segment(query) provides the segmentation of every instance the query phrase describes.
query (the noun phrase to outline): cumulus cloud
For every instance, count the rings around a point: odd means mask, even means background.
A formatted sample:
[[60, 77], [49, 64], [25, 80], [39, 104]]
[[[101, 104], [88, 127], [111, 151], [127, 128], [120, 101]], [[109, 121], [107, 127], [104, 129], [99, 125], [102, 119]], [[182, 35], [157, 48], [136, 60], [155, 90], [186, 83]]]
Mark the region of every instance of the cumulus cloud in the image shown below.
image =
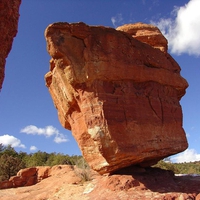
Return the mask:
[[5, 146], [11, 145], [13, 148], [16, 147], [22, 148], [26, 148], [24, 144], [22, 144], [20, 140], [17, 138], [11, 135], [5, 134], [7, 135], [0, 136], [0, 143], [4, 145]]
[[38, 148], [35, 146], [31, 146], [30, 149], [30, 151], [36, 151]]
[[43, 135], [48, 138], [48, 137], [55, 136], [54, 141], [54, 142], [59, 143], [66, 142], [69, 140], [66, 137], [66, 136], [59, 132], [59, 130], [52, 126], [47, 126], [44, 128], [38, 128], [37, 126], [33, 125], [29, 125], [19, 131], [22, 133], [30, 134], [35, 135]]
[[60, 132], [57, 129], [52, 126], [47, 126], [44, 128], [38, 128], [38, 127], [33, 125], [29, 125], [22, 129], [21, 130], [20, 132], [28, 134], [39, 135], [43, 135], [47, 137], [49, 137], [55, 134], [57, 134]]
[[115, 15], [117, 16], [111, 17], [111, 19], [112, 23], [115, 28], [123, 24], [123, 18], [121, 13], [119, 14]]
[[173, 158], [172, 157], [173, 162], [178, 163], [189, 162], [200, 161], [200, 154], [199, 154], [193, 149], [188, 149], [182, 153], [179, 154]]
[[62, 134], [60, 132], [60, 134], [55, 136], [54, 141], [54, 142], [58, 143], [67, 142], [67, 141], [66, 137]]
[[200, 6], [200, 1], [198, 0], [190, 0], [187, 4], [181, 7], [175, 7], [171, 14], [171, 18], [163, 18], [161, 19], [157, 22], [150, 22], [153, 23], [159, 27], [162, 32], [166, 37], [168, 39], [169, 45], [171, 52], [179, 55], [183, 53], [187, 53], [190, 55], [195, 55], [199, 56], [200, 54], [200, 41], [199, 37], [200, 33], [200, 14], [199, 10]]

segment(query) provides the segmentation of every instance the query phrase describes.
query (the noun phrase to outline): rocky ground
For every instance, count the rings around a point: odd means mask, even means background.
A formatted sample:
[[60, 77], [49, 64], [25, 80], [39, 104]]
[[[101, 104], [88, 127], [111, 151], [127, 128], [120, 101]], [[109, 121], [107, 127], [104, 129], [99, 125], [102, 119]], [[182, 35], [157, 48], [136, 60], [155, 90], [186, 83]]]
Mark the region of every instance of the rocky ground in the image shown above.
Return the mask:
[[31, 186], [7, 189], [0, 190], [0, 200], [67, 200], [109, 200], [113, 199], [118, 200], [143, 199], [148, 200], [152, 199], [163, 200], [171, 199], [184, 200], [200, 199], [200, 176], [174, 176], [172, 172], [153, 168], [142, 168], [132, 167], [119, 171], [114, 174], [101, 176], [92, 171], [90, 173], [92, 177], [92, 180], [84, 182], [81, 175], [88, 172], [66, 165], [54, 167], [54, 171], [51, 171], [50, 176], [35, 185]]

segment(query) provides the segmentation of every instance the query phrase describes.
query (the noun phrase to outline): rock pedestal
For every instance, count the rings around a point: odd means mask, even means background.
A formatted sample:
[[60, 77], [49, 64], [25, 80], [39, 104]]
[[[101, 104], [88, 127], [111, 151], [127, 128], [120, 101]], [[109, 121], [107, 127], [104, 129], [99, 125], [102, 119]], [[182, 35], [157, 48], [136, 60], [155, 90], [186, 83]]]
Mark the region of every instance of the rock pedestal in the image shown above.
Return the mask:
[[[56, 23], [48, 26], [45, 32], [45, 36], [47, 41], [47, 49], [52, 58], [50, 62], [50, 71], [45, 75], [46, 83], [58, 112], [59, 120], [64, 128], [71, 130], [82, 152], [84, 157], [90, 166], [101, 174], [114, 171], [124, 167], [136, 164], [143, 166], [149, 166], [154, 163], [163, 158], [185, 150], [188, 146], [185, 133], [182, 127], [182, 111], [179, 101], [184, 94], [188, 85], [185, 79], [180, 76], [180, 67], [176, 62], [167, 52], [167, 42], [157, 28], [150, 25], [126, 25], [126, 28], [121, 27], [117, 30], [110, 28], [99, 26], [89, 26], [83, 23]], [[146, 30], [152, 30], [147, 35], [148, 39], [145, 40], [145, 36], [137, 38], [133, 32], [126, 31], [131, 29], [141, 34], [140, 30], [141, 26]], [[152, 34], [155, 41], [155, 36], [163, 42], [150, 42]], [[155, 29], [156, 34], [153, 34]]]

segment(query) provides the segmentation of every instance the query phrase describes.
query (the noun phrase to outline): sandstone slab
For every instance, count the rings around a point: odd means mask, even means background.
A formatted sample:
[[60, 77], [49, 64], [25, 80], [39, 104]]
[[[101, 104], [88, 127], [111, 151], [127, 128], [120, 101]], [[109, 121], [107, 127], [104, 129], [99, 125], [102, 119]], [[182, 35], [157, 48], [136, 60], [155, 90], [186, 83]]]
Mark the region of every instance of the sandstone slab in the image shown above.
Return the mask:
[[[56, 23], [48, 26], [45, 32], [45, 36], [47, 41], [47, 49], [52, 58], [50, 62], [50, 71], [45, 75], [46, 83], [53, 100], [54, 104], [58, 111], [59, 119], [63, 127], [72, 131], [85, 159], [92, 168], [102, 174], [135, 164], [144, 166], [148, 166], [163, 158], [185, 150], [188, 146], [185, 133], [182, 127], [182, 110], [179, 102], [188, 86], [187, 82], [180, 74], [180, 67], [172, 57], [166, 52], [167, 48], [163, 38], [159, 35], [163, 42], [152, 45], [149, 38], [147, 43], [143, 34], [142, 40], [133, 37], [133, 33], [128, 33], [127, 25], [125, 31], [121, 27], [119, 31], [112, 28], [97, 26], [89, 26], [83, 23]], [[147, 37], [158, 34], [153, 34], [153, 29], [151, 28], [151, 33]], [[148, 25], [144, 27], [147, 29]]]

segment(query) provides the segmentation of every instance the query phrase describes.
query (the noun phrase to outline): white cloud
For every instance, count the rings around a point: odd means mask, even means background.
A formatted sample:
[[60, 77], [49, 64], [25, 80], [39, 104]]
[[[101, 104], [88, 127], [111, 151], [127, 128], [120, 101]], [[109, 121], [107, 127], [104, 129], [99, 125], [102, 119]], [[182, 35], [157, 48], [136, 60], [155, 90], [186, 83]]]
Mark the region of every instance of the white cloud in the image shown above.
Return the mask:
[[172, 158], [173, 162], [178, 163], [189, 162], [200, 161], [200, 154], [199, 154], [193, 149], [188, 149], [183, 152]]
[[30, 125], [20, 130], [22, 131], [19, 132], [23, 133], [35, 135], [45, 135], [43, 136], [48, 137], [55, 136], [54, 141], [54, 142], [59, 143], [63, 142], [67, 142], [69, 140], [66, 137], [66, 136], [59, 132], [59, 130], [52, 126], [47, 126], [44, 128], [38, 128], [38, 127], [34, 125]]
[[187, 4], [181, 7], [177, 7], [173, 10], [171, 18], [165, 18], [161, 19], [157, 22], [150, 22], [153, 23], [159, 27], [162, 32], [166, 37], [167, 38], [169, 43], [169, 47], [172, 53], [178, 54], [187, 53], [191, 55], [195, 55], [199, 56], [200, 54], [200, 41], [199, 37], [200, 33], [200, 14], [199, 10], [200, 6], [200, 1], [198, 0], [190, 0]]
[[22, 129], [21, 130], [20, 132], [29, 134], [38, 135], [43, 135], [47, 137], [49, 137], [55, 134], [57, 134], [60, 132], [57, 129], [52, 126], [47, 126], [44, 128], [38, 128], [38, 127], [33, 125], [29, 125]]
[[5, 146], [11, 145], [13, 148], [16, 147], [22, 148], [26, 148], [24, 144], [22, 144], [20, 140], [17, 138], [11, 135], [5, 134], [7, 135], [0, 136], [0, 143], [1, 143]]
[[116, 16], [112, 17], [111, 18], [112, 23], [115, 28], [123, 24], [123, 19], [122, 14], [117, 14]]
[[55, 136], [54, 141], [54, 142], [58, 143], [67, 142], [68, 141], [66, 137], [62, 134], [59, 134]]
[[31, 146], [30, 149], [30, 151], [36, 151], [38, 148], [35, 146]]

